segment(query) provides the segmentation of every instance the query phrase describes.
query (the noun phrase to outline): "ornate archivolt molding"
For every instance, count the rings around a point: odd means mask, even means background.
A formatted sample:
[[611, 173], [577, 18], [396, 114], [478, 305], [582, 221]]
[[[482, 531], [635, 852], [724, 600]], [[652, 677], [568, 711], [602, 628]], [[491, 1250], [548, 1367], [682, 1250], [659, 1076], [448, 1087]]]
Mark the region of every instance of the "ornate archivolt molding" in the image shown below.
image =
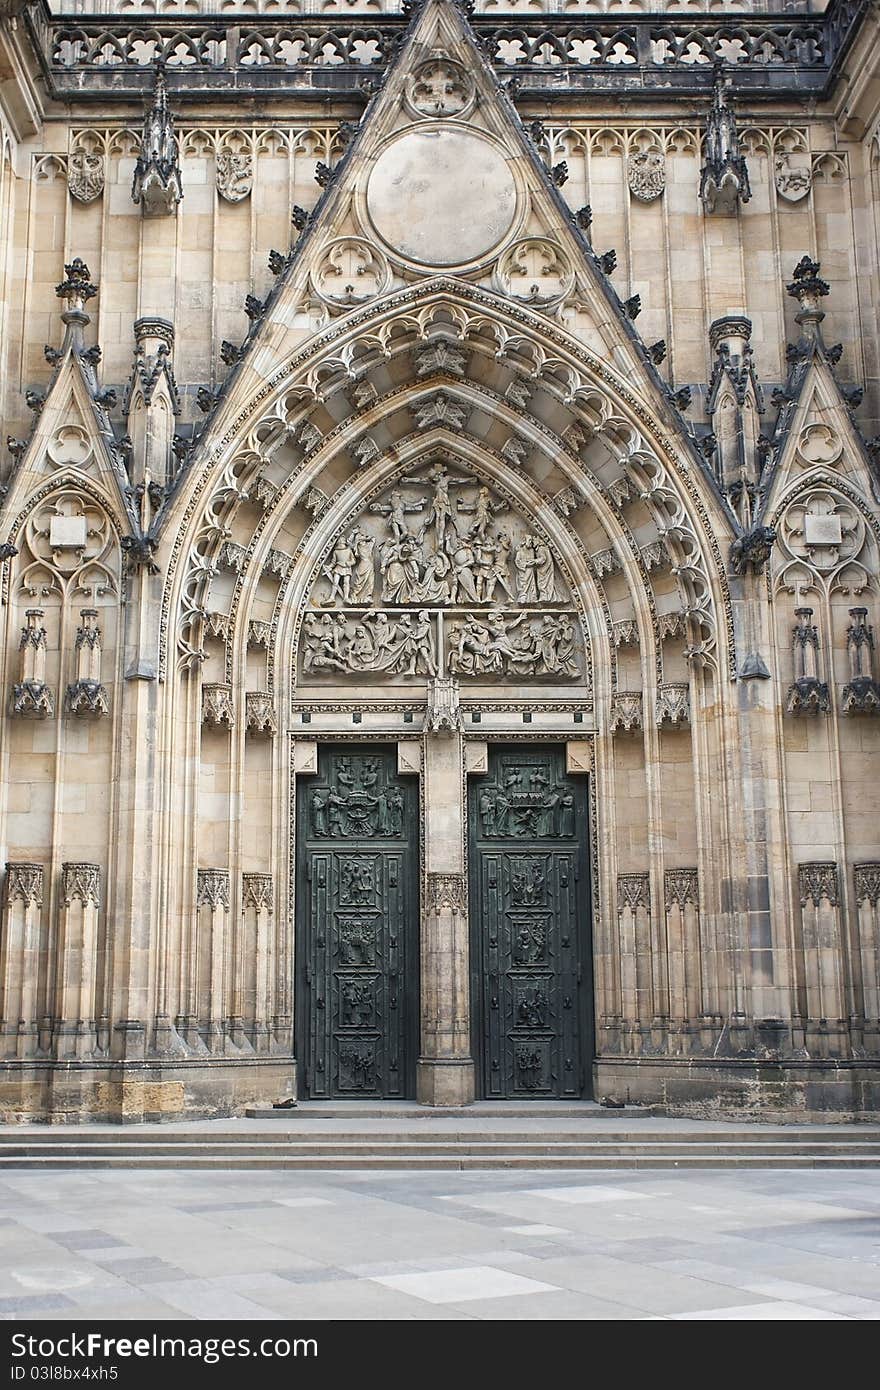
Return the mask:
[[[491, 343], [498, 360], [507, 360], [558, 396], [562, 403], [575, 406], [587, 423], [587, 439], [597, 432], [590, 422], [590, 401], [601, 398], [601, 382], [611, 387], [611, 396], [642, 420], [668, 455], [698, 519], [704, 542], [714, 562], [715, 580], [725, 606], [729, 644], [732, 653], [732, 623], [726, 577], [703, 499], [690, 474], [692, 469], [646, 409], [612, 371], [580, 347], [580, 360], [549, 357], [540, 340], [567, 348], [568, 339], [547, 322], [538, 325], [528, 312], [507, 304], [501, 307], [494, 298], [457, 283], [452, 297], [447, 299], [444, 281], [439, 277], [412, 291], [401, 292], [369, 310], [350, 312], [340, 323], [346, 342], [332, 355], [339, 333], [330, 327], [311, 339], [311, 351], [298, 355], [263, 388], [222, 437], [202, 465], [202, 475], [192, 490], [175, 539], [164, 601], [167, 614], [174, 573], [179, 563], [187, 525], [199, 507], [210, 478], [211, 460], [219, 457], [239, 429], [271, 393], [277, 396], [277, 404], [263, 420], [277, 419], [277, 432], [287, 428], [278, 405], [291, 394], [278, 392], [292, 371], [310, 361], [303, 385], [293, 388], [299, 401], [325, 399], [332, 382], [337, 390], [362, 377], [368, 363], [357, 343], [359, 326], [371, 321], [374, 330], [362, 345], [373, 362], [387, 358], [389, 348], [413, 346], [409, 333], [418, 341], [426, 339], [434, 322], [448, 335], [450, 325], [443, 316], [451, 313], [457, 340], [472, 348]], [[616, 435], [621, 459], [633, 448], [645, 452], [646, 440], [622, 418]], [[481, 300], [488, 312], [478, 317], [469, 312], [469, 301]], [[428, 296], [430, 301], [416, 315], [408, 314], [408, 306]], [[529, 327], [529, 338], [513, 334], [513, 325], [520, 320]], [[281, 487], [278, 498], [289, 496], [289, 488]], [[588, 412], [584, 418], [580, 400], [584, 401]], [[681, 571], [687, 577], [687, 563]]]

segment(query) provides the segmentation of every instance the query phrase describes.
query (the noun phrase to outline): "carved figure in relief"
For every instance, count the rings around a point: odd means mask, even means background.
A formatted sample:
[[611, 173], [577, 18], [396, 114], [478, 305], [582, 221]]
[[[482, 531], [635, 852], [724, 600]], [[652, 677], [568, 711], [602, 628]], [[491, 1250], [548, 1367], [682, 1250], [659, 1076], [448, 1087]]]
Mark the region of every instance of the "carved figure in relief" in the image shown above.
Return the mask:
[[535, 921], [527, 922], [523, 921], [519, 926], [513, 946], [513, 957], [516, 964], [534, 964], [543, 960], [546, 937], [546, 930], [543, 922]]
[[372, 1021], [373, 1006], [371, 985], [365, 981], [347, 980], [342, 983], [342, 1025], [348, 1027], [368, 1027]]
[[575, 830], [575, 806], [573, 793], [564, 793], [561, 799], [560, 806], [559, 832], [560, 836], [569, 837], [573, 835]]
[[543, 1066], [541, 1050], [524, 1045], [516, 1048], [516, 1057], [519, 1083], [523, 1089], [532, 1090], [542, 1088], [542, 1074]]
[[479, 488], [475, 502], [469, 503], [459, 499], [457, 503], [457, 512], [466, 514], [474, 513], [474, 520], [470, 533], [472, 538], [485, 539], [489, 527], [492, 522], [495, 513], [505, 509], [505, 504], [500, 501], [493, 501], [490, 489], [484, 485]]
[[462, 540], [455, 548], [452, 556], [453, 574], [450, 586], [450, 597], [453, 604], [458, 600], [460, 592], [474, 603], [479, 601], [474, 570], [476, 558], [473, 548], [468, 540]]
[[517, 1009], [517, 1022], [521, 1027], [540, 1028], [545, 1027], [546, 1007], [546, 996], [538, 989], [534, 987], [523, 994]]
[[374, 1090], [374, 1060], [372, 1046], [369, 1042], [347, 1042], [340, 1045], [339, 1054], [340, 1068], [345, 1074], [339, 1079], [342, 1088], [354, 1090]]
[[538, 595], [536, 569], [536, 559], [534, 538], [528, 534], [514, 551], [514, 565], [516, 572], [516, 598], [520, 604], [533, 604], [537, 602]]
[[523, 861], [521, 866], [514, 869], [511, 878], [511, 887], [514, 902], [519, 905], [530, 906], [543, 900], [543, 891], [545, 880], [545, 874], [541, 865], [538, 861]]
[[533, 649], [533, 654], [547, 672], [572, 676], [577, 674], [577, 666], [574, 660], [574, 625], [567, 615], [554, 616], [549, 614], [543, 618]]
[[[312, 601], [319, 608], [336, 608], [334, 615], [308, 613], [303, 621], [303, 672], [317, 674], [382, 672], [407, 678], [442, 675], [499, 678], [506, 676], [577, 677], [575, 625], [568, 612], [509, 612], [501, 604], [532, 609], [558, 604], [556, 562], [546, 541], [512, 517], [507, 525], [497, 526], [497, 515], [511, 509], [487, 484], [454, 472], [443, 461], [401, 479], [361, 513], [357, 524], [338, 537], [322, 569], [322, 593]], [[463, 611], [450, 616], [446, 653], [438, 651], [438, 610], [453, 606]], [[382, 606], [418, 610], [408, 613], [378, 613], [369, 606], [376, 601], [377, 581]], [[349, 610], [363, 607], [363, 615]]]
[[510, 600], [514, 597], [511, 589], [509, 569], [512, 541], [507, 532], [502, 530], [498, 534], [492, 546], [493, 552], [491, 571], [487, 579], [483, 596], [486, 602], [492, 602], [496, 586], [500, 585]]
[[375, 539], [364, 532], [356, 529], [350, 533], [349, 544], [355, 555], [355, 562], [351, 585], [351, 599], [354, 604], [371, 603], [373, 599], [375, 580], [375, 561], [374, 557]]
[[410, 535], [410, 529], [406, 519], [407, 513], [420, 513], [424, 508], [425, 504], [424, 500], [414, 503], [407, 502], [403, 493], [399, 489], [395, 489], [390, 492], [388, 502], [372, 504], [370, 508], [371, 512], [386, 516], [395, 540], [399, 542]]
[[344, 671], [348, 669], [347, 654], [344, 648], [345, 627], [344, 620], [341, 629], [337, 619], [329, 614], [324, 614], [320, 618], [313, 614], [307, 614], [304, 621], [305, 644], [304, 667], [305, 671], [325, 669]]
[[494, 790], [484, 789], [479, 793], [478, 808], [483, 836], [492, 837], [496, 834], [496, 796]]
[[345, 964], [373, 965], [375, 940], [374, 925], [370, 919], [360, 918], [348, 918], [339, 924], [339, 937], [341, 960]]
[[341, 869], [341, 882], [342, 892], [345, 900], [355, 903], [371, 901], [374, 893], [374, 884], [373, 867], [371, 863], [357, 860], [345, 860]]
[[313, 833], [318, 836], [326, 835], [328, 831], [328, 821], [327, 812], [328, 794], [315, 790], [310, 797], [310, 804], [312, 827]]
[[351, 532], [349, 537], [340, 538], [335, 546], [330, 564], [326, 567], [325, 572], [331, 583], [330, 593], [324, 602], [328, 606], [334, 603], [337, 594], [346, 605], [352, 601], [352, 576], [358, 559], [352, 544], [352, 537], [356, 537], [357, 532]]

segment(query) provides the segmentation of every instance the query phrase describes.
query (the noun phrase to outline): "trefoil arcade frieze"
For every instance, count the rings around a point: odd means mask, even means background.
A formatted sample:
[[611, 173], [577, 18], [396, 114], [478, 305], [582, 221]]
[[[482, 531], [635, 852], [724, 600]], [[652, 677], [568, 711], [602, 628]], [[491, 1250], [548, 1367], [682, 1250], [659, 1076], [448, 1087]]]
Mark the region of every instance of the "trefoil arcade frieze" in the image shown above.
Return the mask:
[[314, 583], [299, 642], [301, 680], [323, 682], [374, 672], [382, 680], [451, 676], [461, 679], [549, 679], [555, 682], [583, 679], [584, 659], [582, 626], [557, 560], [545, 536], [489, 485], [438, 460], [401, 478], [377, 498], [367, 503], [336, 537]]

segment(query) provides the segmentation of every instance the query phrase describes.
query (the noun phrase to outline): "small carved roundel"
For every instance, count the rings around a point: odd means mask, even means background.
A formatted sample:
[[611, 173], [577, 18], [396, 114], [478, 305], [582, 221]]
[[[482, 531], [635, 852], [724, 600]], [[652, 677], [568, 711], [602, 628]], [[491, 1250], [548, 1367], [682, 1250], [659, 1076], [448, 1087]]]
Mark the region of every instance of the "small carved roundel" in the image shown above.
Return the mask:
[[517, 242], [506, 251], [499, 261], [496, 279], [502, 292], [521, 301], [540, 307], [547, 307], [559, 303], [572, 290], [574, 275], [569, 259], [559, 246], [545, 238], [531, 237]]
[[461, 64], [443, 55], [438, 55], [419, 64], [409, 77], [406, 88], [406, 101], [414, 114], [438, 118], [462, 115], [473, 103], [475, 92], [474, 81]]
[[52, 463], [58, 467], [71, 465], [79, 468], [86, 467], [92, 454], [92, 443], [85, 429], [78, 425], [67, 425], [60, 428], [52, 437], [47, 446], [47, 454]]
[[798, 439], [797, 450], [802, 460], [809, 465], [831, 465], [839, 458], [843, 447], [841, 439], [831, 427], [823, 423], [814, 423], [805, 428]]
[[391, 272], [385, 257], [365, 240], [355, 237], [345, 237], [330, 243], [325, 249], [311, 276], [313, 288], [322, 299], [336, 305], [357, 305], [385, 293], [391, 285]]

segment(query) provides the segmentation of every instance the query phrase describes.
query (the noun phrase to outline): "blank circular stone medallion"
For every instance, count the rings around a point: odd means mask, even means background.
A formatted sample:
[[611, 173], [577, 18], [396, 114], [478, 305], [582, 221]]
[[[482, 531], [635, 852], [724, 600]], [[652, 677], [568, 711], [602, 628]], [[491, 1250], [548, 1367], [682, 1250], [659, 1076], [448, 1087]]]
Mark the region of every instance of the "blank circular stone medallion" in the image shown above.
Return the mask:
[[368, 180], [367, 205], [374, 227], [385, 242], [405, 258], [422, 264], [447, 267], [471, 262], [490, 252], [510, 230], [516, 211], [516, 190], [513, 176], [502, 154], [491, 143], [464, 129], [417, 129], [409, 131], [382, 152]]

